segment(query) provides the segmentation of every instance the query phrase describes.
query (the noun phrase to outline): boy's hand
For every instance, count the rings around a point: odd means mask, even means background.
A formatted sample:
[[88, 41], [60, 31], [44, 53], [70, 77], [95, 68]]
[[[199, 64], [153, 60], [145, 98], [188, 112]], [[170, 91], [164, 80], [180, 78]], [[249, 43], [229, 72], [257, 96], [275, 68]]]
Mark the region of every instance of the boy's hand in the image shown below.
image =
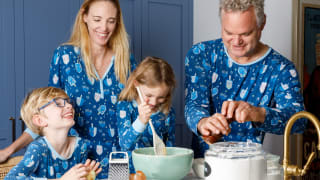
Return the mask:
[[90, 173], [90, 171], [93, 171], [95, 172], [95, 174], [99, 174], [102, 170], [102, 168], [98, 166], [100, 166], [100, 163], [95, 161], [96, 160], [93, 160], [87, 159], [85, 163], [85, 165]]
[[89, 172], [87, 167], [83, 164], [78, 164], [74, 166], [65, 173], [60, 179], [61, 180], [87, 180], [86, 177], [88, 173]]

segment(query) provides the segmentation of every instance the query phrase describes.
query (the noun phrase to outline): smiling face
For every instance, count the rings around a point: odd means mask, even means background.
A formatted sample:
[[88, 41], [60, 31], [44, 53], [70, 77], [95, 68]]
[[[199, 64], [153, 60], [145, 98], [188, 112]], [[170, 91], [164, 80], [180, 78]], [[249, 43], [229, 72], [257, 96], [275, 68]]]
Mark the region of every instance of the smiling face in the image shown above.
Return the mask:
[[[40, 111], [40, 117], [47, 122], [48, 126], [48, 127], [57, 129], [64, 128], [70, 128], [75, 124], [74, 119], [74, 110], [72, 105], [66, 101], [64, 103], [63, 101], [65, 100], [61, 98], [59, 100], [59, 98], [54, 102], [52, 102], [47, 106], [41, 110]], [[57, 104], [60, 106], [62, 107], [59, 107], [58, 107]], [[62, 108], [63, 103], [64, 105]]]
[[116, 7], [112, 2], [108, 1], [95, 1], [97, 2], [93, 2], [90, 6], [87, 14], [84, 14], [84, 21], [87, 25], [88, 30], [91, 41], [91, 45], [94, 47], [98, 46], [99, 47], [105, 47], [116, 28], [117, 24], [117, 11]]
[[246, 11], [242, 12], [238, 11], [232, 12], [222, 10], [221, 16], [222, 30], [222, 38], [225, 45], [231, 58], [236, 61], [243, 62], [250, 62], [251, 60], [256, 54], [258, 50], [259, 41], [261, 37], [261, 33], [263, 29], [264, 25], [258, 28], [257, 24], [255, 12], [253, 6]]
[[[145, 102], [152, 108], [153, 112], [155, 112], [160, 109], [159, 108], [167, 99], [169, 91], [169, 88], [163, 83], [160, 84], [153, 87], [150, 87], [146, 85], [138, 85], [140, 89], [142, 95]], [[140, 98], [136, 101], [140, 102]]]

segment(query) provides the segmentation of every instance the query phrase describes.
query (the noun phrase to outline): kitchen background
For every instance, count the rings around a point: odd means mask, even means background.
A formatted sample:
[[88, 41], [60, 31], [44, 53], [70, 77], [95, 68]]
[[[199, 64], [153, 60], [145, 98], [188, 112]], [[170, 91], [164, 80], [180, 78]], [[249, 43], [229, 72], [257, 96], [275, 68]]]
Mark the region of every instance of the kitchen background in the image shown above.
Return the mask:
[[[60, 44], [68, 40], [75, 16], [83, 0], [0, 0], [0, 60], [1, 64], [0, 71], [0, 93], [2, 97], [0, 103], [0, 148], [7, 147], [15, 138], [19, 137], [24, 128], [19, 113], [22, 100], [28, 91], [34, 88], [47, 85], [48, 79], [49, 65], [55, 48]], [[220, 21], [218, 17], [218, 0], [120, 0], [126, 27], [130, 36], [132, 53], [138, 61], [148, 55], [158, 56], [167, 60], [173, 67], [176, 74], [178, 85], [175, 92], [174, 105], [177, 115], [176, 133], [177, 141], [177, 146], [189, 147], [191, 142], [191, 133], [187, 128], [183, 117], [184, 95], [184, 58], [189, 48], [195, 43], [220, 37]], [[265, 0], [265, 9], [267, 16], [267, 23], [263, 32], [262, 41], [275, 49], [291, 60], [296, 49], [292, 50], [294, 38], [293, 23], [293, 13], [297, 0]], [[263, 145], [265, 150], [283, 156], [283, 136], [268, 134]], [[292, 147], [301, 153], [301, 145], [293, 143]], [[313, 3], [320, 3], [319, 0], [308, 0]], [[292, 141], [300, 140], [295, 136]], [[294, 62], [299, 61], [294, 58]]]

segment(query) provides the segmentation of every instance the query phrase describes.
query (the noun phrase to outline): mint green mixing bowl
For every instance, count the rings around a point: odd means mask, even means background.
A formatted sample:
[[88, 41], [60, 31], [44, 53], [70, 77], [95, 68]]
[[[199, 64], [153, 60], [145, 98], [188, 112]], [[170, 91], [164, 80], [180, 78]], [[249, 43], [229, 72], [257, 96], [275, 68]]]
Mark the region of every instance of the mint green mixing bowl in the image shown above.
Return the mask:
[[149, 147], [147, 148], [140, 148], [133, 151], [132, 154], [133, 163], [136, 171], [140, 170], [146, 175], [148, 180], [150, 179], [155, 180], [180, 180], [186, 176], [189, 173], [192, 166], [193, 156], [193, 152], [191, 149], [176, 147], [166, 147], [167, 155], [157, 155], [159, 156], [154, 155], [154, 147]]

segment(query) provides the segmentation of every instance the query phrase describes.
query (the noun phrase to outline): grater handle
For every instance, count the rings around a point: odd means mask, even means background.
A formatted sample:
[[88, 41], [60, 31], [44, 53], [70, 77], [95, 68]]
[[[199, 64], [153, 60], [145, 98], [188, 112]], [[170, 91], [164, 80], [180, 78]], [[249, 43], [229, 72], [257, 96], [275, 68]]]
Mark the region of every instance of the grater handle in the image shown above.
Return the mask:
[[124, 154], [125, 156], [124, 160], [128, 160], [128, 154], [129, 153], [120, 151], [118, 152], [111, 152], [109, 156], [109, 161], [111, 161], [115, 159], [111, 157], [114, 155], [117, 154]]

